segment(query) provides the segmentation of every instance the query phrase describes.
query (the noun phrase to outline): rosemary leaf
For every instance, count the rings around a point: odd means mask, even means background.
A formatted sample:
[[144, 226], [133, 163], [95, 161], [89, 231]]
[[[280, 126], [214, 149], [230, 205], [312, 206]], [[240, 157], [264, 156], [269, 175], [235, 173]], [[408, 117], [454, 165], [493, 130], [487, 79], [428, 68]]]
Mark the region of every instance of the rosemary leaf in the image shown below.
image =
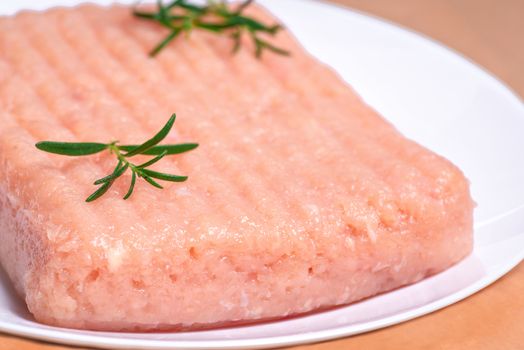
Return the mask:
[[86, 202], [91, 202], [99, 198], [107, 192], [112, 185], [114, 183], [111, 181], [105, 183], [101, 186], [92, 194], [86, 199]]
[[98, 153], [107, 149], [108, 145], [101, 143], [78, 143], [62, 142], [42, 141], [35, 144], [37, 149], [50, 153], [68, 156], [79, 156], [90, 155]]
[[244, 1], [240, 4], [235, 12], [235, 14], [239, 14], [243, 12], [244, 10], [245, 9], [255, 1], [253, 0], [247, 0], [245, 1]]
[[176, 118], [176, 114], [172, 114], [168, 121], [165, 125], [155, 136], [134, 149], [125, 154], [124, 153], [124, 157], [131, 157], [146, 151], [153, 147], [163, 140], [169, 133], [174, 123]]
[[[146, 155], [158, 155], [166, 151], [168, 155], [179, 154], [187, 152], [192, 150], [198, 147], [199, 145], [195, 143], [182, 143], [184, 144], [164, 145], [155, 146], [141, 153], [141, 154]], [[138, 145], [122, 145], [118, 147], [124, 151], [128, 152], [138, 147]]]
[[126, 200], [132, 195], [135, 185], [136, 181], [136, 177], [137, 177], [135, 172], [133, 170], [129, 189], [125, 196], [124, 195], [123, 199]]
[[160, 160], [165, 156], [167, 155], [167, 151], [164, 151], [159, 155], [152, 159], [144, 163], [137, 166], [137, 168], [146, 168], [156, 163]]
[[154, 171], [146, 169], [142, 169], [142, 171], [146, 176], [157, 179], [166, 181], [177, 182], [182, 182], [186, 181], [188, 177], [187, 176], [183, 176], [167, 174]]
[[149, 13], [143, 12], [137, 10], [133, 10], [133, 14], [136, 18], [137, 17], [145, 19], [153, 20], [157, 19], [157, 15], [153, 13]]
[[151, 184], [153, 186], [160, 189], [163, 189], [163, 187], [150, 177], [146, 176], [144, 176], [144, 180]]
[[[178, 1], [177, 4], [178, 7], [188, 10], [195, 13], [199, 13], [201, 14], [206, 12], [206, 9], [202, 7], [195, 5], [193, 5], [185, 1]], [[171, 8], [175, 6], [170, 7]]]
[[[245, 26], [249, 28], [249, 30], [254, 31], [261, 31], [265, 32], [272, 33], [275, 31], [275, 26], [267, 26], [258, 21], [251, 18], [246, 17], [238, 15], [234, 17], [233, 17], [227, 21], [233, 26]], [[280, 26], [276, 27], [280, 28]]]
[[125, 173], [125, 172], [129, 167], [129, 163], [126, 163], [126, 164], [122, 166], [122, 162], [120, 161], [113, 173], [103, 178], [99, 179], [94, 182], [94, 185], [98, 185], [109, 181], [113, 181], [115, 180], [123, 174]]
[[286, 56], [290, 55], [290, 52], [272, 45], [268, 42], [257, 38], [255, 39], [256, 45], [256, 57], [260, 57], [262, 53], [264, 48], [269, 50], [275, 53]]
[[219, 33], [225, 29], [234, 27], [238, 24], [232, 23], [234, 22], [218, 23], [198, 22], [194, 24], [199, 28], [205, 29], [216, 33]]
[[154, 57], [155, 56], [166, 46], [174, 39], [176, 38], [181, 31], [181, 30], [174, 29], [167, 37], [150, 52], [150, 56]]
[[232, 53], [235, 54], [240, 50], [241, 44], [241, 31], [237, 29], [232, 35], [231, 33], [231, 38], [233, 39], [233, 43], [234, 43], [232, 50]]

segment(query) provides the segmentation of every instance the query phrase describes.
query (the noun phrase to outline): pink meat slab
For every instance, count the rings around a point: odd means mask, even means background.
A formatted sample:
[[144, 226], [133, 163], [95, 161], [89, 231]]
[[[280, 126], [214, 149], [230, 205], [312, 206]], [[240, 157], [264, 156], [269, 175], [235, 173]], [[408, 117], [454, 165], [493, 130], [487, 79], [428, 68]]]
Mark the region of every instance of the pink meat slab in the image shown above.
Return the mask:
[[[157, 330], [204, 327], [285, 317], [353, 302], [415, 282], [450, 267], [472, 251], [472, 203], [468, 182], [460, 170], [447, 160], [402, 136], [395, 128], [370, 108], [330, 69], [309, 56], [288, 33], [279, 34], [274, 43], [293, 52], [289, 58], [270, 53], [256, 60], [248, 41], [237, 55], [232, 55], [230, 38], [197, 31], [188, 39], [180, 37], [153, 59], [146, 53], [167, 34], [159, 25], [132, 18], [129, 8], [84, 6], [23, 13], [0, 19], [0, 262], [36, 320], [50, 325], [97, 330]], [[174, 111], [179, 117], [165, 143], [198, 142], [201, 147], [189, 153], [169, 157], [154, 165], [157, 170], [190, 176], [186, 183], [168, 183], [162, 191], [140, 181], [131, 199], [122, 200], [131, 179], [129, 174], [118, 180], [108, 193], [91, 204], [84, 199], [96, 189], [92, 181], [111, 172], [115, 158], [109, 154], [72, 158], [40, 152], [33, 146], [40, 140], [142, 143], [160, 129]], [[273, 21], [265, 12], [256, 8], [252, 13]]]

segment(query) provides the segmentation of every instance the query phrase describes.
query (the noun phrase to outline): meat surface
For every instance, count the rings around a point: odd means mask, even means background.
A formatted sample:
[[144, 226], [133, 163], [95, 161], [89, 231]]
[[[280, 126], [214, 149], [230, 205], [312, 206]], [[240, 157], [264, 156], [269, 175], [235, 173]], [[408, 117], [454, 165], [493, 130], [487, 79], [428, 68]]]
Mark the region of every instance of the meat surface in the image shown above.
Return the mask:
[[[146, 53], [167, 34], [160, 26], [133, 19], [128, 8], [85, 5], [73, 9], [59, 8], [40, 13], [27, 11], [0, 21], [0, 262], [37, 321], [52, 325], [95, 330], [155, 330], [189, 328], [284, 317], [356, 301], [415, 282], [443, 270], [465, 257], [472, 250], [472, 203], [468, 182], [459, 169], [442, 157], [409, 140], [369, 107], [330, 69], [309, 56], [288, 33], [279, 35], [276, 43], [293, 51], [290, 58], [267, 53], [260, 61], [245, 49], [233, 57], [230, 39], [196, 31], [190, 38], [177, 40], [153, 60]], [[75, 159], [37, 151], [33, 144], [42, 140], [138, 143], [154, 135], [174, 111], [179, 117], [165, 143], [198, 142], [201, 146], [193, 152], [168, 158], [154, 166], [159, 170], [190, 176], [186, 183], [168, 184], [163, 191], [139, 182], [131, 199], [122, 201], [131, 176], [118, 180], [108, 194], [91, 204], [83, 201], [95, 188], [91, 182], [110, 173], [115, 161], [108, 153]], [[259, 16], [269, 17], [263, 10], [255, 9]]]

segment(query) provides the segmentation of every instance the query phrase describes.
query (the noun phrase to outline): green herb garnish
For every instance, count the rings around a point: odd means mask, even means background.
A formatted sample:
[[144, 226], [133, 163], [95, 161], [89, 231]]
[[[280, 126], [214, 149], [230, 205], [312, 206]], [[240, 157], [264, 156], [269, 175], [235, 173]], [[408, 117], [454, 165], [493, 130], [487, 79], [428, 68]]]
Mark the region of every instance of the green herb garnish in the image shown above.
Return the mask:
[[240, 49], [242, 34], [246, 33], [251, 39], [255, 47], [255, 55], [259, 58], [266, 49], [279, 55], [290, 55], [289, 51], [275, 46], [261, 38], [259, 34], [264, 33], [274, 36], [282, 27], [278, 24], [266, 25], [251, 17], [243, 15], [244, 10], [253, 3], [253, 0], [244, 1], [234, 9], [230, 8], [225, 1], [208, 0], [206, 5], [199, 6], [191, 3], [186, 0], [175, 0], [165, 5], [162, 0], [157, 0], [157, 12], [143, 12], [135, 9], [132, 14], [139, 18], [157, 22], [171, 32], [150, 52], [150, 56], [155, 56], [172, 41], [182, 33], [190, 34], [195, 29], [206, 30], [218, 34], [227, 34], [233, 39], [233, 50], [234, 54]]
[[[38, 142], [35, 146], [40, 150], [51, 153], [69, 156], [83, 156], [95, 154], [106, 150], [115, 155], [118, 162], [112, 173], [95, 181], [93, 185], [101, 185], [98, 189], [86, 199], [86, 202], [91, 202], [99, 198], [106, 193], [116, 180], [124, 174], [129, 168], [132, 173], [131, 183], [128, 191], [123, 199], [128, 199], [133, 192], [137, 177], [142, 178], [147, 182], [153, 186], [162, 189], [163, 187], [154, 179], [173, 182], [184, 182], [189, 177], [162, 173], [147, 168], [156, 163], [166, 156], [170, 155], [183, 153], [197, 148], [198, 144], [192, 143], [165, 145], [158, 145], [169, 133], [176, 119], [176, 115], [174, 113], [163, 128], [152, 138], [140, 145], [118, 145], [117, 141], [106, 144], [102, 143], [75, 143], [46, 141]], [[138, 165], [130, 162], [128, 159], [139, 154], [156, 156], [147, 161]]]

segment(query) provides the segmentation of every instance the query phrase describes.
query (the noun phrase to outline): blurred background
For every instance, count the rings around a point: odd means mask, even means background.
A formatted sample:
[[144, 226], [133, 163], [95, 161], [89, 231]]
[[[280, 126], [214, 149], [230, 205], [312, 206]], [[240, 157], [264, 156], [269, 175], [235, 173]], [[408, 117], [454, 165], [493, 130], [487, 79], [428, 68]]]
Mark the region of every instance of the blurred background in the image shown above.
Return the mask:
[[[523, 97], [524, 91], [524, 0], [329, 0], [336, 3], [387, 19], [422, 33], [443, 43], [467, 56], [496, 75]], [[522, 347], [524, 350], [524, 338]]]

